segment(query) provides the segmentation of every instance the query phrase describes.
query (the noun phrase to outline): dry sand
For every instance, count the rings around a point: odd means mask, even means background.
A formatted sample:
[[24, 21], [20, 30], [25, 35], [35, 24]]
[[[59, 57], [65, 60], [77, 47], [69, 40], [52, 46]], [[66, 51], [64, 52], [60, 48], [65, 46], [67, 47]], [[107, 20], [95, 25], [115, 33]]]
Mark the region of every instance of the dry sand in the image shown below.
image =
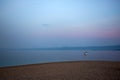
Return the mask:
[[120, 62], [113, 62], [97, 61], [81, 61], [77, 62], [61, 62], [41, 64], [37, 64], [21, 66], [12, 67], [0, 68], [0, 80], [120, 80]]

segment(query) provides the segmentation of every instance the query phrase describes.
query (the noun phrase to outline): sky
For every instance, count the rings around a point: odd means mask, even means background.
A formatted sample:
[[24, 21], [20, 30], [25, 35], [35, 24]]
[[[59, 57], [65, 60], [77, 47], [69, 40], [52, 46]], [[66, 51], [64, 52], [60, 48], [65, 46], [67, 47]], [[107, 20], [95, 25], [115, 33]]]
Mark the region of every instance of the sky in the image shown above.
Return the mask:
[[73, 46], [71, 47], [78, 46], [96, 46], [115, 45], [119, 45], [120, 43], [120, 1], [118, 0], [0, 0], [0, 48], [33, 48], [54, 47], [60, 47]]

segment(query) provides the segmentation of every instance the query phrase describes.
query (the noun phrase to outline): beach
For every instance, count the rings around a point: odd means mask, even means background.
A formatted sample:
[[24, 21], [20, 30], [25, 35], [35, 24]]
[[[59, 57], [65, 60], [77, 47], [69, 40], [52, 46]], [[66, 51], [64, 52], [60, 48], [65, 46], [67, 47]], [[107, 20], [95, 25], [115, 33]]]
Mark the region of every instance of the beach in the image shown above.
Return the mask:
[[105, 61], [72, 61], [68, 62], [56, 62], [50, 63], [34, 64], [24, 65], [8, 67], [1, 67], [0, 70], [0, 80], [120, 80], [120, 62], [118, 61], [119, 62]]

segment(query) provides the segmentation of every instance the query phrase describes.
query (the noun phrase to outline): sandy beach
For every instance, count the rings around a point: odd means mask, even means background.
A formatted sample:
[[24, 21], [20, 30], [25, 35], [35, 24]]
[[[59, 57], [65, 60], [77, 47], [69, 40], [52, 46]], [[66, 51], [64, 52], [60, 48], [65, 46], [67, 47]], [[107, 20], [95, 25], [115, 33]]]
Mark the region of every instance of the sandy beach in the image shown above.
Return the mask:
[[74, 61], [72, 62], [56, 62], [52, 63], [38, 64], [26, 65], [18, 66], [8, 67], [0, 68], [0, 80], [120, 80], [120, 62], [116, 62], [100, 61]]

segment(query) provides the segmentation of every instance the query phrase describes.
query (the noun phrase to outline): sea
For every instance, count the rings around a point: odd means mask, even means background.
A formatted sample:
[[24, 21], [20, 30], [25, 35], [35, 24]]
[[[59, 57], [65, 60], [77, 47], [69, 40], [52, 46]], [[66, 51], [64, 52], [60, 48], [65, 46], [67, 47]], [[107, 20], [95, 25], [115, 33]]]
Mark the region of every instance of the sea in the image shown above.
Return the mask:
[[85, 56], [83, 53], [85, 52], [81, 50], [8, 50], [6, 51], [1, 51], [0, 54], [0, 67], [16, 66], [30, 64], [35, 64], [46, 63], [57, 62], [72, 61], [116, 61], [120, 62], [120, 51], [118, 50], [90, 50], [86, 51], [88, 52], [88, 55]]

